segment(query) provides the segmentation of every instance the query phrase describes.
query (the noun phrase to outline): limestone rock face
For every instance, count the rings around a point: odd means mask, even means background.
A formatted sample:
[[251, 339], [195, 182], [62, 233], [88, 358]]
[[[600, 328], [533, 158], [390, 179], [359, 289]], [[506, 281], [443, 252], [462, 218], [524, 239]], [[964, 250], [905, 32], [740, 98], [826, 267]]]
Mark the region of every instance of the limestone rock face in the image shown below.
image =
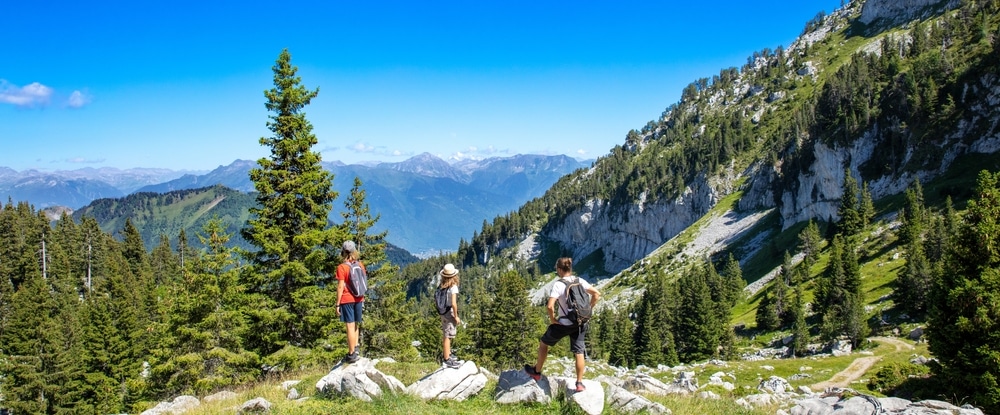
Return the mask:
[[881, 19], [891, 23], [910, 20], [919, 16], [933, 6], [943, 6], [949, 9], [958, 5], [960, 1], [954, 0], [869, 0], [864, 3], [859, 21], [865, 24], [869, 24]]
[[371, 401], [373, 397], [382, 395], [384, 388], [393, 393], [402, 392], [406, 388], [400, 381], [375, 369], [375, 364], [369, 359], [363, 358], [353, 364], [339, 363], [325, 376], [317, 382], [316, 386], [319, 392], [353, 396], [364, 401]]
[[494, 400], [499, 403], [505, 404], [518, 403], [539, 403], [546, 404], [550, 402], [552, 393], [548, 377], [544, 376], [536, 382], [522, 370], [509, 370], [502, 372], [499, 376], [498, 381], [494, 395]]
[[173, 415], [182, 414], [200, 405], [200, 402], [197, 397], [186, 395], [182, 395], [175, 398], [170, 402], [161, 402], [151, 409], [145, 411], [140, 415]]
[[466, 361], [459, 367], [455, 369], [443, 367], [412, 384], [406, 388], [406, 392], [423, 399], [436, 399], [462, 401], [480, 392], [485, 386], [488, 380], [486, 375], [480, 372], [476, 364], [471, 361]]
[[591, 200], [570, 214], [557, 226], [545, 236], [573, 249], [573, 258], [582, 258], [598, 250], [603, 252], [605, 270], [615, 273], [635, 263], [692, 224], [718, 202], [720, 195], [705, 178], [699, 178], [674, 200], [664, 200], [648, 203], [642, 201], [624, 206], [610, 206], [606, 200]]
[[239, 414], [263, 414], [270, 413], [272, 403], [263, 398], [259, 397], [244, 403], [237, 412]]
[[637, 413], [642, 412], [652, 414], [671, 414], [671, 411], [661, 404], [653, 402], [641, 396], [634, 394], [623, 388], [609, 384], [606, 391], [611, 408], [617, 411], [627, 413]]

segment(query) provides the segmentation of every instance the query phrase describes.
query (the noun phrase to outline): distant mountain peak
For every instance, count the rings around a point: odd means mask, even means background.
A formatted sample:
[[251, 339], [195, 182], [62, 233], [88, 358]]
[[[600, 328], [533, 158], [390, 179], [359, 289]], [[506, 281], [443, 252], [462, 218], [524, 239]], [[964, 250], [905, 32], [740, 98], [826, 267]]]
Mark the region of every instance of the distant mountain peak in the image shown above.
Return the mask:
[[395, 163], [380, 163], [378, 167], [430, 177], [447, 178], [452, 179], [458, 182], [467, 182], [467, 176], [444, 160], [428, 152], [424, 152], [401, 162]]

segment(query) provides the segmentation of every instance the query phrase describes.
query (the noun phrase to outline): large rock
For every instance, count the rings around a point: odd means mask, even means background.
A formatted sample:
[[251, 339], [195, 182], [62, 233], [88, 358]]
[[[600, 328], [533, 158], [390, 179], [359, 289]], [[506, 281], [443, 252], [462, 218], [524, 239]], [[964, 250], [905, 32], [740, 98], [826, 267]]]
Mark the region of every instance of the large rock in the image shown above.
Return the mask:
[[632, 392], [638, 393], [658, 395], [681, 394], [685, 395], [698, 389], [695, 385], [692, 389], [690, 379], [684, 374], [690, 372], [681, 372], [680, 377], [673, 383], [667, 384], [647, 374], [639, 373], [626, 377], [622, 385], [626, 389]]
[[548, 404], [551, 400], [551, 386], [547, 376], [542, 376], [537, 382], [521, 370], [509, 370], [501, 373], [498, 379], [496, 389], [494, 393], [494, 398], [496, 402], [504, 404], [519, 403], [537, 403]]
[[237, 412], [237, 414], [267, 414], [271, 412], [272, 403], [261, 397], [257, 397], [244, 403]]
[[582, 392], [576, 392], [575, 389], [576, 378], [561, 378], [560, 387], [565, 393], [566, 400], [572, 405], [577, 407], [587, 414], [592, 415], [598, 415], [602, 413], [604, 408], [605, 398], [604, 390], [601, 384], [597, 381], [584, 379], [583, 383], [586, 389]]
[[374, 364], [370, 359], [363, 358], [353, 364], [339, 363], [325, 376], [317, 382], [316, 387], [322, 393], [327, 393], [353, 396], [364, 401], [371, 401], [373, 397], [381, 396], [384, 388], [393, 393], [398, 393], [407, 389], [400, 381], [375, 369]]
[[980, 409], [969, 406], [958, 407], [947, 402], [932, 400], [913, 402], [898, 398], [891, 397], [885, 398], [876, 398], [868, 396], [853, 396], [853, 391], [842, 396], [830, 396], [822, 398], [813, 397], [797, 401], [795, 406], [790, 409], [790, 415], [862, 414], [869, 414], [874, 413], [904, 415], [953, 414], [960, 415], [982, 415], [983, 413]]
[[608, 400], [612, 409], [619, 412], [632, 413], [644, 412], [650, 414], [671, 414], [671, 411], [661, 404], [653, 402], [641, 396], [634, 394], [623, 388], [608, 383], [607, 390]]
[[183, 395], [175, 398], [170, 402], [161, 402], [154, 407], [141, 413], [141, 415], [177, 415], [182, 414], [200, 405], [200, 401], [195, 396]]
[[229, 391], [221, 391], [214, 394], [206, 396], [202, 400], [206, 403], [224, 401], [234, 399], [238, 396], [235, 392]]
[[462, 401], [479, 392], [484, 388], [488, 380], [486, 375], [480, 372], [476, 364], [471, 361], [465, 361], [460, 367], [455, 369], [443, 367], [412, 384], [406, 388], [406, 392], [424, 399], [436, 399]]
[[793, 389], [787, 380], [777, 376], [770, 376], [769, 378], [761, 381], [758, 386], [758, 390], [766, 393], [779, 394], [793, 391]]

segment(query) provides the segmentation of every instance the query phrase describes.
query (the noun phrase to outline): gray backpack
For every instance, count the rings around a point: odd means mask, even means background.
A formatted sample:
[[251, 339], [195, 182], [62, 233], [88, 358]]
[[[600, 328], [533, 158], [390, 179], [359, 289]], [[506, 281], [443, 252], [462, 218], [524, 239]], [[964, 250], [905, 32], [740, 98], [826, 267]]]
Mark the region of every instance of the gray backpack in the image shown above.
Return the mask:
[[352, 295], [356, 297], [360, 297], [364, 296], [368, 289], [367, 282], [367, 274], [365, 270], [358, 261], [353, 261], [348, 263], [350, 269], [349, 278], [347, 282], [347, 286]]

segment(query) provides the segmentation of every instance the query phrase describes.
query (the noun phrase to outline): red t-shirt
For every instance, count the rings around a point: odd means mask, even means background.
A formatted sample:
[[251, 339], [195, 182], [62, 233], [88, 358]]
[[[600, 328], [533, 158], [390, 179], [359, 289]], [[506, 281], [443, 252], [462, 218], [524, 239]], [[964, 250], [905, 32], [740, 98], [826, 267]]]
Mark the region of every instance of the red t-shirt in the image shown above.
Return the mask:
[[[353, 295], [348, 287], [350, 275], [350, 265], [347, 263], [340, 263], [336, 270], [336, 277], [338, 281], [343, 281], [345, 285], [340, 303], [337, 305], [354, 303], [364, 301], [364, 296], [356, 297]], [[363, 262], [358, 261], [359, 265], [367, 272]]]

